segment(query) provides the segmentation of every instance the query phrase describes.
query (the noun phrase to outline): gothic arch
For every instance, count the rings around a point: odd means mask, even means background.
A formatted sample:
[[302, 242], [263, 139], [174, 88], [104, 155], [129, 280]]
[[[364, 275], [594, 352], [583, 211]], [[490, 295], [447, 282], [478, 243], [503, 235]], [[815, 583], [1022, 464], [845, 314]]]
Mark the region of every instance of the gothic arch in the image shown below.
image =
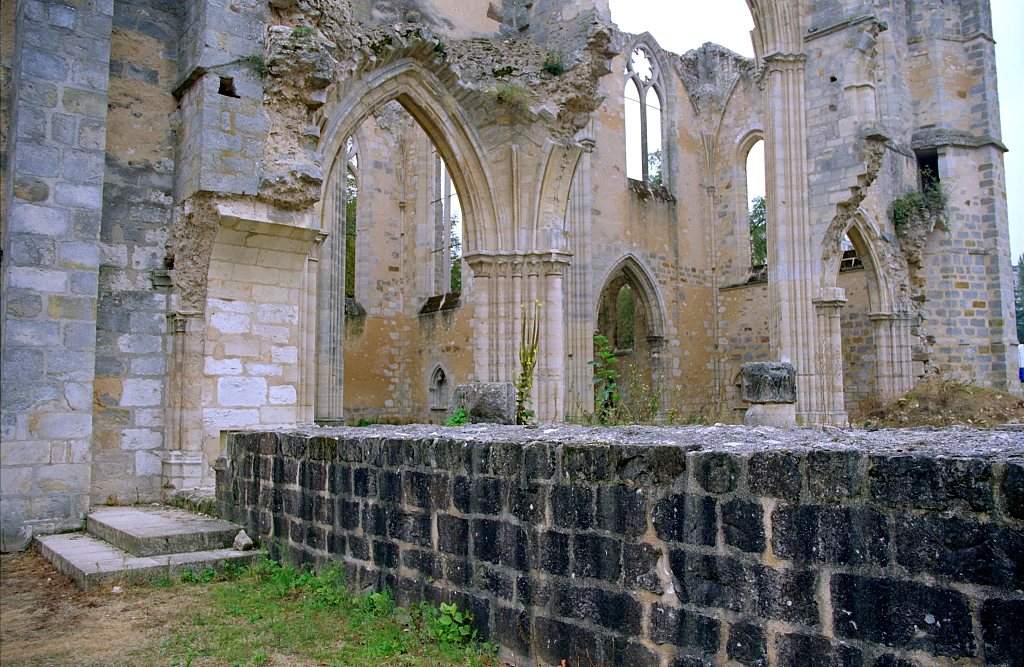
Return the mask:
[[414, 59], [402, 59], [348, 82], [335, 101], [328, 104], [323, 113], [326, 123], [320, 144], [321, 153], [333, 164], [344, 142], [375, 109], [392, 100], [398, 101], [416, 121], [438, 149], [449, 168], [461, 201], [464, 215], [466, 254], [506, 247], [507, 241], [498, 220], [497, 208], [492, 197], [491, 179], [481, 143], [461, 106], [439, 78]]
[[653, 279], [650, 271], [644, 267], [640, 260], [635, 254], [629, 253], [621, 259], [606, 273], [601, 282], [602, 287], [598, 292], [598, 300], [594, 307], [594, 321], [598, 320], [601, 303], [601, 297], [610, 284], [621, 274], [635, 290], [638, 303], [643, 307], [647, 315], [650, 331], [649, 336], [663, 339], [666, 334], [666, 308], [657, 284]]
[[871, 312], [876, 313], [893, 314], [898, 311], [892, 279], [881, 262], [885, 256], [884, 244], [879, 227], [865, 210], [859, 208], [856, 213], [847, 219], [845, 225], [835, 225], [827, 231], [823, 244], [821, 257], [823, 264], [821, 288], [825, 290], [835, 288], [842, 254], [841, 243], [844, 236], [848, 237], [864, 264], [868, 278], [868, 295]]

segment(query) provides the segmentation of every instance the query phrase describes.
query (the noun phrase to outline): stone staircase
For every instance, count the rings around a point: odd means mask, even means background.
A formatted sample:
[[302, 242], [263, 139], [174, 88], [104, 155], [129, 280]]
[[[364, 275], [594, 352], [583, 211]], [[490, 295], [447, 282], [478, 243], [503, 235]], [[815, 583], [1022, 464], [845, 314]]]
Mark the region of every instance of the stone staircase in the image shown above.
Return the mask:
[[75, 580], [80, 587], [85, 589], [116, 582], [139, 582], [180, 577], [184, 571], [200, 572], [210, 568], [218, 570], [228, 563], [246, 565], [264, 556], [264, 552], [256, 550], [239, 550], [232, 547], [240, 528], [233, 523], [161, 505], [95, 507], [87, 516], [86, 531], [36, 537], [42, 555], [60, 571]]

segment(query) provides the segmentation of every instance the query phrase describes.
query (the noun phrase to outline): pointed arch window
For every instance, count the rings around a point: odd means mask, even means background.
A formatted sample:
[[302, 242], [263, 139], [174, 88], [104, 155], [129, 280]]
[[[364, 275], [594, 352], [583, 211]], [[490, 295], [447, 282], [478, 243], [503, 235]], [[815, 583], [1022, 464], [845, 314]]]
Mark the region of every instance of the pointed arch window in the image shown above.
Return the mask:
[[663, 100], [657, 65], [645, 46], [638, 46], [633, 49], [627, 62], [626, 71], [625, 100], [626, 162], [628, 178], [641, 181], [655, 187], [664, 186], [665, 159], [662, 116]]
[[344, 223], [345, 245], [345, 277], [344, 282], [345, 298], [354, 300], [356, 296], [356, 253], [357, 231], [357, 212], [359, 187], [358, 182], [358, 151], [354, 137], [349, 137], [346, 141], [344, 179], [338, 183], [342, 190], [336, 202], [340, 204], [339, 218]]

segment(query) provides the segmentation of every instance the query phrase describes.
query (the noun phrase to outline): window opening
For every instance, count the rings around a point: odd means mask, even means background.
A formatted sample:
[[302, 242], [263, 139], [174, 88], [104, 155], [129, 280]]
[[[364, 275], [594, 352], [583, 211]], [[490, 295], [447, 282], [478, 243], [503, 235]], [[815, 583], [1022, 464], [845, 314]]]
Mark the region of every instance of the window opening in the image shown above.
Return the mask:
[[844, 235], [841, 244], [841, 249], [842, 253], [840, 263], [840, 272], [859, 269], [864, 267], [863, 262], [848, 235]]
[[446, 375], [443, 369], [439, 367], [431, 375], [429, 391], [430, 406], [432, 410], [447, 410], [449, 402], [450, 386]]
[[745, 165], [747, 197], [747, 214], [750, 236], [751, 266], [755, 274], [766, 273], [767, 265], [767, 213], [764, 152], [765, 144], [763, 140], [758, 140], [748, 151]]
[[432, 202], [434, 227], [434, 274], [435, 294], [459, 294], [462, 290], [463, 222], [463, 214], [460, 201], [448, 168], [440, 154], [434, 149], [434, 194]]
[[921, 189], [924, 190], [940, 182], [939, 161], [938, 151], [917, 152], [917, 162], [918, 172]]
[[346, 141], [345, 179], [341, 186], [343, 190], [338, 200], [342, 208], [340, 216], [345, 226], [345, 296], [349, 299], [356, 299], [357, 219], [358, 196], [359, 192], [357, 175], [358, 171], [358, 154], [354, 139], [350, 136]]
[[615, 345], [617, 351], [631, 351], [635, 344], [635, 298], [632, 288], [628, 285], [624, 285], [619, 291], [616, 298], [616, 312]]
[[236, 98], [241, 97], [237, 94], [234, 81], [232, 77], [219, 77], [219, 81], [218, 94], [229, 97]]
[[625, 73], [627, 78], [624, 94], [625, 105], [626, 157], [627, 178], [644, 182], [655, 187], [664, 186], [663, 125], [662, 121], [663, 103], [658, 87], [655, 63], [646, 49], [638, 45], [631, 53]]

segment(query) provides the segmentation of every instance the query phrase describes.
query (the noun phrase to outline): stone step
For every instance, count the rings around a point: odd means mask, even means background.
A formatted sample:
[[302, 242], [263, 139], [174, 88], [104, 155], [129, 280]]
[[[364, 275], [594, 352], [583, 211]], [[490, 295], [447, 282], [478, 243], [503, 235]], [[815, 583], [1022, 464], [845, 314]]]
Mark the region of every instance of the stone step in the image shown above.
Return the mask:
[[248, 565], [265, 556], [263, 551], [239, 551], [231, 549], [218, 549], [140, 557], [135, 556], [89, 534], [78, 532], [36, 537], [43, 556], [62, 573], [70, 577], [83, 589], [120, 582], [129, 583], [151, 582], [163, 578], [179, 579], [186, 570], [199, 573], [209, 568], [219, 571], [226, 564]]
[[198, 515], [182, 510], [159, 505], [141, 505], [137, 506], [116, 506], [96, 507], [88, 514], [86, 529], [88, 533], [108, 542], [119, 549], [138, 557], [230, 548], [240, 528], [236, 525], [220, 519]]

